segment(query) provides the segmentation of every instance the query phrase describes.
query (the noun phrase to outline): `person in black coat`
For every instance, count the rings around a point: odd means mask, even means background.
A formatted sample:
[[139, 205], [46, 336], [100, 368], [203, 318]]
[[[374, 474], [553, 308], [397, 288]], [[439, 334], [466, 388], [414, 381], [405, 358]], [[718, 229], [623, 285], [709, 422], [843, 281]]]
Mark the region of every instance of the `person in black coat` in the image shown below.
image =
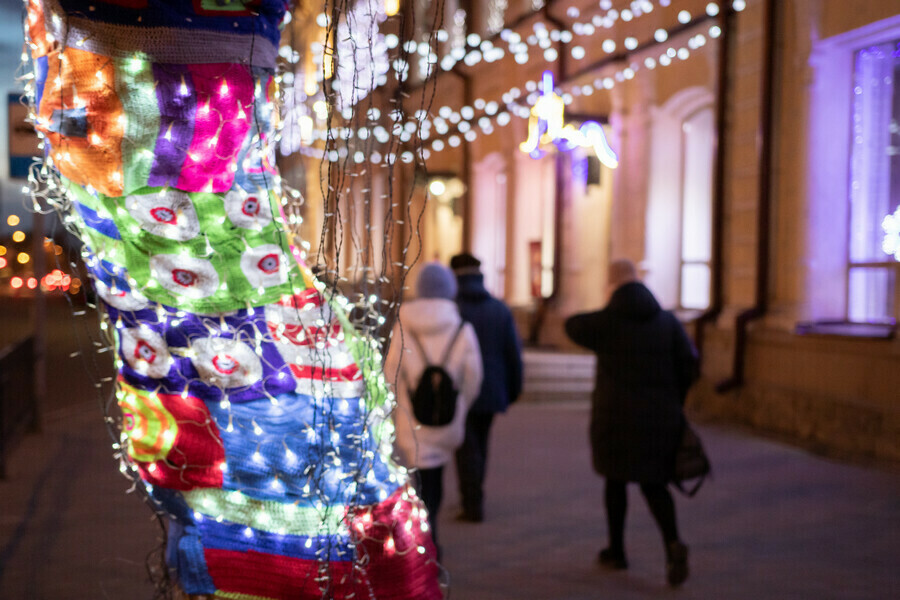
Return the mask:
[[483, 377], [481, 389], [467, 416], [464, 443], [456, 452], [456, 461], [462, 510], [457, 519], [472, 522], [481, 522], [483, 518], [484, 493], [483, 488], [486, 472], [489, 433], [495, 414], [505, 412], [509, 405], [517, 399], [522, 389], [523, 370], [521, 342], [517, 333], [511, 311], [502, 301], [491, 296], [484, 286], [479, 260], [470, 254], [462, 253], [451, 258], [450, 265], [457, 277], [458, 291], [457, 302], [462, 318], [472, 324], [478, 337], [483, 364]]
[[614, 291], [607, 306], [603, 310], [571, 316], [565, 323], [566, 334], [576, 343], [594, 352], [597, 360], [590, 428], [594, 470], [606, 479], [605, 502], [608, 524], [609, 546], [601, 551], [598, 558], [601, 564], [618, 569], [627, 569], [623, 535], [627, 507], [626, 482], [637, 482], [661, 531], [666, 547], [668, 582], [674, 587], [688, 578], [687, 549], [678, 534], [674, 503], [667, 487], [672, 475], [675, 454], [685, 422], [682, 409], [686, 393], [698, 373], [696, 352], [680, 323], [672, 313], [662, 310], [654, 296], [636, 277], [635, 266], [628, 260], [612, 262], [609, 277], [610, 286]]

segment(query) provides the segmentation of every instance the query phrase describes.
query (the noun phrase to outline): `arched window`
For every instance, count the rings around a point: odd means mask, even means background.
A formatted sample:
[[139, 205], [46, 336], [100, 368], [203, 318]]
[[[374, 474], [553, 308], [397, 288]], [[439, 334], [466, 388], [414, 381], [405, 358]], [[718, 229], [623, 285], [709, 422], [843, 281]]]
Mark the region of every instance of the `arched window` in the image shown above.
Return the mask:
[[488, 290], [496, 296], [503, 297], [505, 293], [507, 210], [507, 191], [506, 160], [498, 153], [492, 153], [473, 166], [473, 180], [472, 224], [473, 230], [472, 251], [481, 261], [485, 284]]
[[715, 128], [712, 93], [705, 88], [694, 87], [683, 90], [673, 96], [661, 107], [652, 110], [652, 136], [645, 258], [646, 281], [665, 307], [702, 310], [710, 304], [710, 286], [712, 183], [715, 140]]

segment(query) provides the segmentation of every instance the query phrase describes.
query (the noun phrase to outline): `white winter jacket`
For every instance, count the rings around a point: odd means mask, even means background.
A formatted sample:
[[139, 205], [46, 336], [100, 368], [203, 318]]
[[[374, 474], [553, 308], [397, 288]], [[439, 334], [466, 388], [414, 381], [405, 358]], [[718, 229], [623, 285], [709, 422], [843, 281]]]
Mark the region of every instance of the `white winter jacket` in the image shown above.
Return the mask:
[[[395, 445], [395, 458], [406, 467], [433, 468], [446, 464], [463, 441], [467, 412], [479, 393], [483, 375], [480, 351], [472, 324], [466, 323], [456, 340], [444, 366], [459, 391], [454, 419], [448, 425], [437, 427], [424, 426], [414, 418], [407, 384], [415, 388], [427, 364], [438, 364], [462, 320], [454, 301], [440, 298], [425, 298], [409, 301], [401, 306], [398, 323], [394, 327], [389, 350], [385, 363], [385, 377], [393, 386], [397, 400], [394, 416], [396, 432]], [[409, 331], [414, 331], [428, 356], [427, 362], [410, 336]]]

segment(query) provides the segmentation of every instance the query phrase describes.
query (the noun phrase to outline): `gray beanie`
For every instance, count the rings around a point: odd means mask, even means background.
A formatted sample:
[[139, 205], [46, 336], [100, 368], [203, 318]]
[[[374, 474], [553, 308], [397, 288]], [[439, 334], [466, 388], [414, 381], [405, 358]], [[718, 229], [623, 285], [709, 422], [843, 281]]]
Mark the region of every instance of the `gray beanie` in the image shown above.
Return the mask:
[[432, 262], [424, 265], [419, 273], [416, 285], [417, 296], [420, 298], [434, 298], [455, 299], [457, 292], [457, 285], [455, 277], [450, 269], [437, 262]]

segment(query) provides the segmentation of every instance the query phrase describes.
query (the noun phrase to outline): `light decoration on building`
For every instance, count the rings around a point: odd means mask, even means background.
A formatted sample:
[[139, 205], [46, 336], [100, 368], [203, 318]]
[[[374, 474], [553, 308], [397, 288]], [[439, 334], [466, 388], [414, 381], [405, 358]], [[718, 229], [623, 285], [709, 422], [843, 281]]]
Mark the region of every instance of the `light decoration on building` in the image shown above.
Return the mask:
[[550, 71], [545, 71], [542, 80], [542, 93], [531, 110], [528, 126], [528, 138], [518, 147], [533, 158], [540, 158], [544, 153], [539, 147], [543, 144], [554, 144], [562, 150], [569, 150], [580, 147], [592, 149], [601, 163], [614, 170], [618, 165], [618, 157], [607, 142], [602, 126], [595, 121], [586, 121], [577, 127], [571, 123], [565, 123], [565, 104], [554, 88], [553, 75]]
[[508, 4], [507, 0], [491, 0], [489, 4], [487, 21], [488, 31], [491, 33], [496, 33], [502, 30], [504, 26], [504, 19]]
[[[653, 12], [655, 6], [668, 7], [671, 0], [641, 0], [631, 2], [629, 8], [620, 11], [605, 3], [600, 3], [601, 12], [575, 21], [570, 28], [557, 28], [540, 21], [534, 23], [532, 34], [521, 34], [509, 28], [501, 28], [498, 39], [483, 39], [476, 34], [465, 35], [465, 11], [457, 10], [449, 31], [437, 30], [432, 38], [405, 41], [403, 48], [411, 59], [417, 57], [419, 76], [424, 77], [436, 67], [448, 72], [461, 64], [471, 68], [482, 62], [492, 63], [512, 55], [518, 65], [530, 62], [529, 47], [538, 50], [545, 61], [552, 62], [558, 58], [558, 51], [553, 44], [569, 44], [578, 36], [591, 37], [603, 30], [611, 30], [621, 21], [633, 21]], [[338, 64], [355, 65], [359, 76], [351, 82], [337, 72], [336, 104], [343, 115], [349, 114], [350, 108], [374, 91], [394, 80], [402, 81], [409, 76], [410, 64], [399, 56], [394, 60], [389, 60], [389, 53], [399, 47], [399, 38], [393, 34], [383, 35], [375, 29], [365, 45], [347, 33], [345, 22], [338, 23], [337, 50]], [[303, 73], [297, 74], [307, 87], [302, 94], [288, 93], [285, 98], [288, 119], [294, 122], [313, 112], [298, 105], [304, 102], [312, 104], [318, 100], [324, 72], [329, 68], [332, 57], [326, 57], [324, 44], [316, 42], [311, 45], [314, 63], [320, 67], [317, 74]], [[388, 4], [368, 5], [364, 3], [351, 9], [346, 22], [354, 22], [357, 34], [381, 22], [388, 16], [383, 12]], [[306, 150], [298, 142], [300, 135], [288, 126], [282, 153], [287, 154]], [[433, 46], [434, 39], [438, 42], [449, 42], [450, 50], [440, 60]], [[291, 64], [299, 61], [299, 54], [284, 45], [280, 52]], [[586, 55], [582, 46], [573, 46], [570, 51], [575, 60], [582, 60]], [[610, 56], [616, 49], [616, 43], [608, 38], [602, 46], [604, 52]], [[317, 16], [317, 23], [323, 28], [329, 26], [330, 18], [323, 13]], [[707, 14], [719, 6], [713, 1], [707, 9]], [[402, 137], [402, 129], [398, 134], [390, 133], [395, 137]], [[334, 161], [345, 157], [326, 157]], [[323, 123], [326, 117], [318, 116]]]
[[391, 17], [397, 15], [400, 9], [400, 0], [384, 0], [384, 11], [386, 16]]
[[[499, 128], [507, 127], [513, 118], [529, 119], [533, 105], [539, 97], [539, 83], [527, 81], [523, 90], [521, 86], [511, 87], [494, 100], [476, 99], [472, 105], [455, 109], [448, 105], [443, 106], [428, 115], [416, 115], [420, 130], [420, 137], [425, 143], [421, 151], [426, 160], [435, 154], [458, 147], [462, 141], [473, 142], [479, 135], [491, 135]], [[607, 92], [632, 79], [642, 70], [650, 71], [688, 60], [710, 40], [718, 38], [722, 32], [717, 24], [711, 24], [705, 33], [695, 33], [681, 43], [674, 42], [658, 53], [641, 50], [640, 45], [635, 48], [635, 58], [628, 59], [625, 65], [597, 76], [589, 83], [579, 85], [565, 84], [561, 97], [567, 106], [580, 96], [589, 96], [596, 92]], [[329, 130], [315, 128], [308, 137], [312, 143], [330, 137], [344, 140], [374, 138], [379, 144], [386, 145], [395, 138], [404, 144], [413, 137], [405, 126], [384, 126], [376, 124], [359, 128], [333, 127]], [[367, 156], [359, 155], [351, 157], [346, 148], [325, 151], [312, 145], [295, 146], [293, 150], [312, 158], [334, 162], [350, 159], [355, 163], [367, 162], [376, 165], [389, 166], [398, 162], [409, 163], [413, 161], [413, 152], [372, 152]], [[571, 31], [548, 30], [542, 22], [533, 25], [536, 35], [527, 37], [528, 44], [532, 38], [551, 40], [571, 39]], [[506, 29], [500, 33], [501, 39], [518, 42], [523, 39], [520, 34]], [[589, 21], [581, 28], [577, 22], [571, 29], [585, 35], [595, 30]], [[658, 44], [667, 41], [669, 36], [665, 29], [659, 29], [654, 36]], [[452, 60], [454, 65], [466, 54], [462, 48], [462, 54], [449, 53], [442, 61]], [[608, 15], [604, 18], [610, 27], [621, 17], [611, 8], [614, 19]], [[483, 54], [481, 60], [493, 61], [487, 55]], [[735, 4], [735, 10], [739, 10], [741, 5]], [[304, 131], [309, 132], [308, 121]], [[667, 6], [668, 2], [663, 2], [659, 5]], [[547, 37], [538, 38], [537, 33]], [[442, 68], [452, 68], [452, 64]]]
[[[314, 277], [293, 218], [299, 214], [299, 195], [286, 185], [272, 161], [281, 78], [274, 69], [287, 2], [272, 0], [251, 3], [155, 2], [152, 7], [121, 9], [118, 3], [94, 3], [89, 11], [52, 0], [26, 0], [26, 38], [33, 70], [26, 82], [33, 122], [48, 157], [29, 172], [29, 188], [35, 210], [57, 209], [65, 226], [83, 241], [81, 254], [99, 298], [101, 331], [115, 352], [117, 414], [107, 414], [121, 471], [133, 480], [136, 488], [169, 525], [167, 560], [182, 590], [160, 589], [167, 596], [298, 598], [348, 597], [399, 600], [438, 600], [442, 594], [424, 507], [410, 486], [408, 471], [391, 460], [393, 398], [383, 374], [379, 340], [356, 329], [348, 316], [355, 306]], [[53, 271], [47, 279], [13, 277], [13, 288], [66, 285], [66, 276]]]
[[892, 256], [895, 260], [900, 261], [900, 207], [898, 207], [894, 213], [886, 216], [883, 220], [882, 225], [884, 236], [882, 248], [885, 253]]

